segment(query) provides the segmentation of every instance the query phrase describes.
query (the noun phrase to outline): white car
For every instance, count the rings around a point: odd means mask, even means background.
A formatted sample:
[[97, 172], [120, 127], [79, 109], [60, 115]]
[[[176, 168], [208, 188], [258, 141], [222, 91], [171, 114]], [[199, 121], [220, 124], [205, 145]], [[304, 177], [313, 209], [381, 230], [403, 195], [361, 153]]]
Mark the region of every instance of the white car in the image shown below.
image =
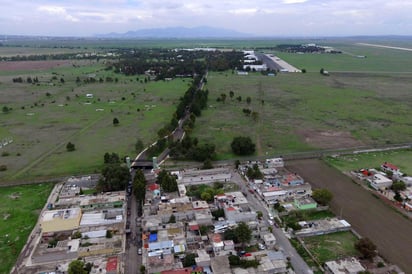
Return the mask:
[[275, 223], [271, 220], [268, 220], [269, 225], [273, 226], [274, 224]]
[[139, 254], [137, 255], [142, 255], [142, 249], [140, 247], [137, 252]]
[[259, 242], [258, 246], [260, 250], [264, 250], [266, 248], [264, 244], [260, 243]]
[[273, 220], [274, 219], [273, 215], [269, 213], [269, 215], [268, 215], [270, 220]]

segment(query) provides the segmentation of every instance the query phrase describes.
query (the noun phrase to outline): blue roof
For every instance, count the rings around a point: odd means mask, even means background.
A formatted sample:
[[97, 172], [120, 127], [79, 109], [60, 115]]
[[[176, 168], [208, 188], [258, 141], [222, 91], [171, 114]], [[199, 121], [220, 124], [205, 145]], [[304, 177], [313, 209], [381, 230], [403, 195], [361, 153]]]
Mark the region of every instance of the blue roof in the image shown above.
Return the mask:
[[154, 234], [150, 234], [149, 241], [150, 242], [156, 242], [157, 240], [157, 233], [152, 233]]

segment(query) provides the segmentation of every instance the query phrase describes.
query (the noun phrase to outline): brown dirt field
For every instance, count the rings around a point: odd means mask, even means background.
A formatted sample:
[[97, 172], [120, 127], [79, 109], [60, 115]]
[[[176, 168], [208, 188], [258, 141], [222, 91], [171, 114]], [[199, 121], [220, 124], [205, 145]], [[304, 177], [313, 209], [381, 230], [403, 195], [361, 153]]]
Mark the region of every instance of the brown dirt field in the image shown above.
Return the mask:
[[0, 62], [0, 71], [14, 71], [35, 70], [43, 70], [62, 66], [66, 66], [72, 63], [71, 61], [67, 60], [50, 60], [46, 61], [14, 61]]
[[355, 183], [348, 177], [334, 168], [327, 165], [322, 161], [317, 159], [301, 160], [287, 162], [287, 168], [292, 171], [296, 172], [311, 184], [313, 188], [327, 188], [335, 195], [331, 204], [331, 209], [336, 215], [340, 215], [341, 211], [344, 219], [348, 221], [357, 232], [364, 237], [369, 237], [378, 247], [379, 254], [391, 262], [398, 265], [406, 273], [412, 273], [412, 254], [410, 251], [412, 247], [412, 221], [403, 216], [387, 205], [382, 201], [374, 197], [371, 193]]
[[297, 134], [307, 143], [312, 146], [319, 148], [325, 149], [348, 148], [362, 146], [363, 144], [359, 141], [352, 137], [352, 136], [349, 132], [337, 131], [319, 131], [312, 129], [302, 129], [297, 131]]

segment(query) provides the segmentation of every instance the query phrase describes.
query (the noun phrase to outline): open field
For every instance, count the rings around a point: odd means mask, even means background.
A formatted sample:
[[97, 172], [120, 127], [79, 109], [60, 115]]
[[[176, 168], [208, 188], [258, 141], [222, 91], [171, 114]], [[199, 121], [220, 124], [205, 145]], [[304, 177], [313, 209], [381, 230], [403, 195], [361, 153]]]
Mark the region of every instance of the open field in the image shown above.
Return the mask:
[[53, 187], [53, 184], [36, 184], [29, 187], [25, 186], [7, 187], [2, 187], [0, 193], [0, 216], [1, 220], [0, 231], [0, 255], [0, 273], [9, 273], [15, 262], [22, 248], [26, 242], [28, 236], [31, 232], [38, 218], [38, 214], [44, 205]]
[[[338, 50], [342, 50], [344, 54], [300, 54], [292, 53], [274, 52], [278, 56], [294, 66], [301, 69], [304, 68], [310, 72], [319, 72], [321, 68], [323, 68], [331, 73], [338, 71], [355, 72], [388, 72], [407, 73], [412, 74], [412, 52], [406, 52], [401, 50], [363, 46], [358, 44], [346, 44], [318, 43], [321, 45], [331, 45]], [[366, 56], [366, 58], [361, 58], [357, 56]]]
[[[8, 170], [0, 173], [0, 181], [24, 180], [33, 177], [37, 179], [55, 176], [79, 174], [98, 172], [105, 152], [116, 152], [122, 156], [129, 155], [135, 157], [134, 145], [139, 137], [145, 144], [152, 143], [157, 137], [157, 131], [169, 122], [180, 97], [186, 91], [190, 79], [177, 79], [167, 82], [144, 82], [144, 76], [128, 77], [105, 70], [103, 62], [89, 61], [74, 61], [68, 65], [35, 70], [24, 61], [26, 68], [22, 71], [0, 71], [0, 91], [3, 96], [0, 100], [0, 106], [13, 109], [7, 113], [0, 113], [0, 140], [13, 138], [14, 142], [1, 149], [0, 155], [6, 152], [6, 156], [0, 157], [0, 163], [7, 166]], [[67, 153], [65, 146], [69, 142], [75, 143], [76, 151]], [[39, 84], [30, 84], [26, 82], [26, 77], [39, 78]], [[14, 77], [23, 77], [25, 83], [12, 83]], [[88, 78], [96, 78], [96, 83], [83, 83]], [[113, 118], [117, 118], [120, 122], [118, 126], [113, 126]], [[87, 98], [85, 94], [93, 94], [93, 98]], [[113, 81], [107, 81], [105, 77], [111, 77]], [[78, 76], [81, 83], [75, 83]]]
[[355, 235], [349, 231], [344, 232], [340, 232], [318, 236], [306, 237], [303, 239], [305, 244], [308, 249], [320, 264], [323, 265], [325, 262], [342, 258], [360, 255], [354, 247], [354, 244], [358, 241]]
[[[216, 144], [220, 159], [236, 157], [230, 152], [230, 143], [233, 137], [241, 135], [251, 137], [257, 148], [257, 156], [276, 155], [289, 152], [377, 145], [409, 142], [412, 123], [408, 117], [412, 104], [412, 95], [409, 89], [409, 84], [412, 79], [412, 75], [386, 75], [367, 73], [362, 74], [350, 73], [341, 73], [325, 77], [317, 73], [295, 74], [297, 73], [279, 74], [274, 77], [264, 76], [259, 73], [251, 73], [245, 77], [227, 72], [209, 72], [207, 87], [209, 91], [209, 109], [204, 111], [197, 123], [193, 134], [201, 140]], [[255, 120], [252, 115], [247, 117], [242, 111], [246, 107], [259, 114]], [[227, 95], [224, 103], [215, 101], [223, 92]], [[248, 96], [252, 98], [249, 106], [245, 100]], [[229, 91], [234, 91], [234, 98], [229, 97]], [[242, 101], [235, 100], [238, 96], [242, 96]]]
[[375, 168], [380, 167], [381, 164], [385, 162], [389, 162], [394, 164], [400, 168], [402, 172], [408, 174], [408, 175], [412, 174], [412, 150], [395, 150], [391, 151], [377, 152], [364, 153], [352, 155], [344, 155], [336, 157], [330, 157], [326, 158], [326, 161], [335, 167], [342, 171], [347, 171], [358, 170], [362, 168]]
[[412, 245], [412, 239], [409, 232], [412, 231], [412, 221], [406, 218], [375, 197], [369, 192], [360, 186], [352, 182], [352, 180], [334, 168], [329, 166], [320, 160], [301, 160], [287, 162], [286, 167], [302, 176], [306, 181], [310, 182], [313, 188], [327, 188], [335, 195], [331, 203], [331, 210], [336, 214], [341, 214], [361, 236], [368, 237], [376, 244], [380, 255], [381, 255], [391, 262], [397, 264], [406, 273], [412, 273], [411, 254], [404, 250], [409, 250]]

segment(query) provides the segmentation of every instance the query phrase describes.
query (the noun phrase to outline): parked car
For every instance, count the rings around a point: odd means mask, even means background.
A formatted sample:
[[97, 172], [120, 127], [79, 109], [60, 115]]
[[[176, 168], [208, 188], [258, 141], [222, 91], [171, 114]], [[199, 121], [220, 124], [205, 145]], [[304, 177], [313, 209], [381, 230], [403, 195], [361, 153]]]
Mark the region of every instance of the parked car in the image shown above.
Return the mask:
[[268, 220], [269, 225], [273, 226], [274, 224], [275, 223], [271, 220]]
[[140, 247], [137, 252], [139, 254], [137, 255], [142, 255], [142, 249]]
[[264, 244], [260, 243], [259, 242], [258, 246], [260, 250], [264, 250], [266, 248]]

